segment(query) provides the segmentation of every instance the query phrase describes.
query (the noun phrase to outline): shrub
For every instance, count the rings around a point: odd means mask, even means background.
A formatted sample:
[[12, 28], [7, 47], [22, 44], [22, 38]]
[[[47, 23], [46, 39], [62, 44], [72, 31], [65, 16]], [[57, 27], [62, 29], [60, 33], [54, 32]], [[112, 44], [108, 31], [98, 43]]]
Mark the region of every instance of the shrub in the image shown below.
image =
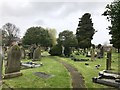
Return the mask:
[[54, 46], [50, 49], [49, 53], [53, 56], [61, 56], [62, 54], [62, 47], [58, 44]]
[[71, 53], [71, 48], [69, 47], [65, 47], [64, 53], [66, 57], [67, 55], [69, 57], [72, 52]]

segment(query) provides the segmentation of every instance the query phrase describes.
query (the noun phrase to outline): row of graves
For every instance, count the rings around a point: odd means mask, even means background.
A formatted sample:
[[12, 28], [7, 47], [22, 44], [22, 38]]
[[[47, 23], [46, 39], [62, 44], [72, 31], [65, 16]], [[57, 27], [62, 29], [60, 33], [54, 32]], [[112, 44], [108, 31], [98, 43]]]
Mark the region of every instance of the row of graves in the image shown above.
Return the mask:
[[[96, 57], [97, 58], [100, 58], [98, 59], [104, 58], [104, 49], [102, 45], [101, 47], [97, 48], [90, 47], [92, 48], [86, 50], [80, 49], [77, 53], [76, 51], [75, 55], [83, 55], [87, 57], [91, 57], [91, 60], [94, 61]], [[75, 61], [88, 61], [90, 59], [86, 59], [82, 58], [78, 59], [74, 57], [72, 56], [74, 55], [71, 55], [71, 59]]]
[[[96, 49], [94, 48], [92, 48], [86, 52], [84, 51], [86, 50], [79, 50], [79, 52], [76, 52], [75, 55], [82, 55], [80, 54], [87, 56], [85, 57], [90, 57], [92, 62], [93, 60], [94, 62], [95, 58], [99, 58], [100, 59], [104, 58], [105, 51], [107, 52], [106, 57], [106, 69], [102, 71], [99, 72], [98, 77], [93, 77], [92, 80], [94, 83], [97, 83], [110, 86], [118, 88], [120, 88], [120, 58], [119, 58], [120, 56], [118, 55], [119, 56], [118, 59], [118, 72], [113, 71], [115, 72], [113, 72], [111, 67], [112, 59], [112, 48], [110, 47], [105, 48], [102, 46]], [[85, 61], [89, 61], [89, 59], [83, 58], [75, 58], [72, 54], [71, 59], [75, 61], [81, 61], [79, 62], [84, 61], [86, 62], [85, 65], [89, 65], [89, 63]], [[99, 64], [94, 66], [98, 69], [100, 69], [98, 68], [102, 65]]]
[[[3, 74], [3, 78], [6, 79], [7, 79], [23, 75], [20, 71], [22, 69], [29, 68], [33, 68], [42, 66], [42, 63], [38, 63], [34, 62], [37, 61], [41, 59], [41, 50], [40, 46], [38, 46], [32, 45], [30, 49], [29, 48], [29, 52], [25, 52], [27, 51], [22, 47], [16, 44], [12, 45], [11, 47], [7, 48], [3, 48], [4, 55], [2, 56], [5, 58], [3, 58], [5, 65], [5, 73]], [[20, 60], [25, 59], [27, 58], [31, 60], [30, 62], [23, 62]]]
[[120, 61], [118, 56], [118, 72], [114, 72], [110, 70], [112, 70], [111, 66], [112, 56], [112, 49], [108, 49], [107, 53], [106, 66], [106, 70], [100, 71], [98, 75], [98, 77], [93, 77], [92, 80], [94, 83], [97, 83], [106, 85], [118, 88], [120, 89], [120, 76], [119, 63]]

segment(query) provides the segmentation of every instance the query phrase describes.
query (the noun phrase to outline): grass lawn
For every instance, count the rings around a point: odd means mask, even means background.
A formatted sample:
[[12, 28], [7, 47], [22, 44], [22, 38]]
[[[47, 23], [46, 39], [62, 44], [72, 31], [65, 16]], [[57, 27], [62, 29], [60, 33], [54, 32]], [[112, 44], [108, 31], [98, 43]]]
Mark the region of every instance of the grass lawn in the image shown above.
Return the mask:
[[[89, 60], [90, 61], [85, 62], [81, 62], [77, 61], [75, 62], [69, 58], [55, 57], [58, 58], [59, 58], [64, 61], [70, 64], [76, 68], [78, 69], [78, 70], [83, 76], [85, 80], [85, 84], [87, 88], [112, 88], [101, 84], [93, 83], [92, 80], [93, 77], [97, 77], [100, 70], [101, 71], [106, 69], [106, 57], [102, 59], [96, 59], [96, 61], [93, 61], [93, 62]], [[118, 71], [118, 57], [117, 53], [114, 53], [112, 56], [112, 71]], [[86, 58], [91, 59], [82, 55], [73, 55], [77, 58]], [[99, 63], [101, 66], [98, 70], [97, 68], [96, 70], [95, 65], [98, 65]], [[85, 63], [89, 63], [88, 67], [87, 65], [86, 67]]]
[[[93, 61], [81, 62], [77, 61], [75, 62], [69, 58], [66, 58], [55, 56], [51, 56], [47, 57], [48, 53], [44, 52], [43, 55], [42, 60], [40, 61], [38, 61], [38, 63], [42, 62], [43, 64], [43, 66], [42, 67], [26, 69], [20, 71], [23, 73], [23, 76], [18, 77], [9, 79], [4, 79], [5, 83], [12, 88], [72, 88], [71, 80], [70, 75], [64, 66], [58, 62], [54, 60], [56, 57], [56, 60], [62, 60], [72, 65], [73, 66], [83, 75], [85, 82], [86, 87], [90, 89], [93, 88], [112, 88], [101, 84], [93, 83], [92, 80], [93, 77], [97, 77], [99, 72], [100, 71], [105, 70], [106, 66], [106, 57], [102, 59], [96, 59], [96, 61], [91, 62]], [[112, 59], [112, 71], [118, 71], [118, 57], [116, 53], [114, 53]], [[54, 77], [46, 79], [44, 79], [34, 75], [35, 72], [43, 72], [54, 75]], [[74, 55], [75, 57], [80, 58], [88, 58], [82, 55]], [[97, 68], [96, 70], [95, 65], [100, 64], [101, 66], [98, 70]], [[24, 62], [28, 61], [30, 60], [21, 60]], [[88, 67], [87, 65], [86, 67], [85, 63], [89, 63]], [[7, 87], [5, 86], [3, 85], [3, 87]], [[55, 58], [53, 59], [52, 57], [53, 57]]]
[[[38, 61], [38, 63], [42, 62], [43, 64], [43, 66], [41, 67], [35, 68], [25, 69], [20, 71], [24, 74], [22, 76], [10, 79], [6, 79], [4, 80], [6, 84], [12, 88], [68, 88], [72, 87], [71, 84], [71, 79], [69, 74], [67, 70], [58, 62], [47, 57], [43, 57], [41, 61]], [[47, 79], [44, 79], [34, 75], [35, 72], [43, 72], [54, 75], [55, 76]], [[24, 61], [29, 61], [27, 60], [21, 60]], [[5, 87], [4, 84], [3, 87]]]

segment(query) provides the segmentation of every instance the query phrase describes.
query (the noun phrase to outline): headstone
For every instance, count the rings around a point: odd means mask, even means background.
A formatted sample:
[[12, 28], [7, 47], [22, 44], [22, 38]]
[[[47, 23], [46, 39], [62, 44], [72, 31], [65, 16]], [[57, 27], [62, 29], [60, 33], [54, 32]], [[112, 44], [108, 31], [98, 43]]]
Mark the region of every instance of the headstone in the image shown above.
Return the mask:
[[29, 52], [30, 50], [29, 55], [29, 59], [33, 59], [33, 55], [35, 48], [36, 50], [36, 45], [33, 45], [31, 46]]
[[97, 52], [97, 58], [100, 58], [100, 49], [98, 47]]
[[91, 52], [89, 50], [86, 55], [86, 57], [91, 57]]
[[25, 59], [26, 55], [25, 50], [24, 48], [21, 48], [21, 59]]
[[100, 58], [103, 58], [104, 56], [104, 49], [103, 45], [100, 49]]
[[112, 60], [111, 55], [111, 51], [112, 51], [110, 47], [107, 51], [107, 55], [106, 66], [106, 70], [111, 70], [111, 58]]
[[41, 49], [39, 45], [34, 51], [33, 56], [33, 61], [35, 61], [40, 60], [41, 56]]
[[95, 59], [95, 51], [93, 47], [91, 47], [91, 61], [94, 61]]
[[20, 63], [21, 55], [21, 51], [18, 45], [13, 45], [8, 52], [8, 57], [7, 64], [5, 68], [5, 74], [8, 74], [6, 75], [12, 77], [9, 75], [7, 75], [13, 73], [20, 72]]

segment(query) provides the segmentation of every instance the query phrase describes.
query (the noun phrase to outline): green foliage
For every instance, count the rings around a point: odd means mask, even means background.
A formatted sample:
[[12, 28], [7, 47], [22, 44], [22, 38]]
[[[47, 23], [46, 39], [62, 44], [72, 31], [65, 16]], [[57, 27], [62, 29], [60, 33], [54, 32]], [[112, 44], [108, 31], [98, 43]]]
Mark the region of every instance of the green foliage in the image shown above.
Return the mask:
[[61, 44], [65, 47], [76, 47], [78, 43], [76, 38], [72, 31], [66, 30], [65, 30], [59, 34], [59, 38], [57, 40], [58, 44], [60, 44], [61, 46]]
[[48, 29], [48, 32], [52, 40], [52, 46], [56, 45], [56, 33], [57, 33], [55, 29]]
[[110, 41], [111, 45], [112, 43], [115, 48], [118, 48], [119, 51], [120, 47], [120, 0], [116, 0], [110, 4], [109, 3], [106, 7], [107, 10], [102, 14], [105, 16], [107, 16], [108, 21], [111, 21], [111, 25], [113, 26], [109, 26], [108, 29], [110, 30], [109, 34], [113, 36], [111, 36], [112, 38]]
[[61, 56], [62, 54], [62, 49], [61, 45], [58, 44], [56, 45], [51, 48], [49, 53], [53, 56]]
[[95, 34], [95, 29], [93, 27], [92, 18], [91, 20], [91, 15], [92, 14], [86, 13], [81, 17], [83, 18], [80, 18], [80, 19], [77, 30], [76, 31], [76, 37], [78, 41], [78, 47], [83, 48], [89, 48], [91, 45], [91, 41], [93, 38], [94, 32]]
[[62, 31], [64, 32], [59, 33], [59, 38], [57, 40], [58, 44], [62, 46], [63, 45], [65, 49], [64, 52], [65, 56], [70, 56], [71, 52], [71, 47], [76, 47], [78, 44], [78, 42], [75, 36], [72, 31], [66, 30]]
[[41, 27], [32, 27], [30, 28], [29, 28], [25, 34], [25, 36], [23, 38], [23, 44], [27, 45], [36, 44], [41, 44], [39, 45], [43, 46], [47, 47], [52, 45], [52, 40], [48, 32], [49, 31]]
[[64, 52], [65, 56], [71, 56], [69, 55], [73, 52], [71, 52], [71, 48], [69, 47], [65, 47], [65, 48]]

